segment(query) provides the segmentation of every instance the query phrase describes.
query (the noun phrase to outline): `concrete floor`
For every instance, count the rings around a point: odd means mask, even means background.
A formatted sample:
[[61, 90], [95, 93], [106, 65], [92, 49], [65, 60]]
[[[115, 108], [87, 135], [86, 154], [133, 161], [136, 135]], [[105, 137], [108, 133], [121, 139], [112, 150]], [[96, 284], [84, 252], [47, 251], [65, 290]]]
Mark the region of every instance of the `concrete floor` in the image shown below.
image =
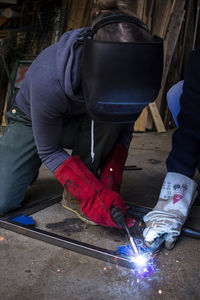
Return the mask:
[[[154, 260], [155, 270], [149, 277], [141, 278], [135, 275], [134, 271], [85, 256], [39, 241], [0, 228], [0, 300], [19, 300], [23, 299], [46, 300], [80, 300], [106, 300], [122, 300], [129, 299], [140, 300], [147, 299], [151, 300], [158, 299], [192, 299], [196, 300], [200, 299], [200, 241], [186, 237], [181, 237], [173, 251], [163, 250]], [[135, 134], [131, 147], [126, 165], [136, 165], [143, 169], [139, 171], [125, 171], [123, 179], [122, 196], [128, 202], [151, 207], [155, 205], [163, 179], [166, 173], [165, 162], [171, 146], [171, 137], [172, 131], [162, 134], [158, 134], [154, 132]], [[111, 250], [116, 250], [119, 245], [126, 244], [125, 234], [117, 230], [85, 225], [70, 213], [65, 211], [58, 203], [33, 215], [37, 227], [68, 237], [82, 241]], [[46, 168], [42, 166], [38, 180], [28, 189], [25, 204], [56, 195], [62, 193], [62, 188]], [[200, 231], [200, 220], [199, 215], [200, 207], [196, 206], [192, 209], [187, 223]]]

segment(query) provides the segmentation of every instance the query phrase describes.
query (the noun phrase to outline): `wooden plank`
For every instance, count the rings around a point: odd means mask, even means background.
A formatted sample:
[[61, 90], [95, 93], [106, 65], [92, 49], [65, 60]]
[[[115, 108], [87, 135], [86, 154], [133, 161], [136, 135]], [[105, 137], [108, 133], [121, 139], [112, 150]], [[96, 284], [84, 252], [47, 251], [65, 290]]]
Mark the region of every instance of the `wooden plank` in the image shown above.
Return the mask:
[[146, 0], [144, 4], [143, 23], [144, 22], [146, 24], [150, 32], [152, 31], [152, 25], [153, 11], [155, 4], [155, 0], [150, 0], [152, 1]]
[[69, 15], [71, 4], [71, 0], [62, 0], [62, 8], [64, 11], [64, 18], [63, 31], [64, 33], [67, 29], [67, 26]]
[[189, 54], [192, 50], [193, 38], [194, 33], [194, 29], [195, 23], [194, 24], [195, 16], [195, 0], [190, 0], [192, 1], [186, 2], [187, 6], [187, 13], [185, 19], [185, 24], [183, 40], [182, 45], [182, 49], [183, 49], [179, 63], [179, 65], [177, 66], [179, 70], [178, 73], [183, 75], [184, 73], [184, 67], [185, 65], [186, 67]]
[[140, 17], [141, 21], [143, 18], [144, 4], [145, 0], [138, 0], [137, 6], [137, 10], [136, 13], [139, 19]]
[[134, 2], [133, 0], [131, 4], [132, 10], [137, 16], [137, 11], [138, 1], [140, 0], [134, 0]]
[[166, 36], [166, 35], [168, 28], [171, 18], [175, 5], [176, 0], [172, 0], [168, 2], [168, 4], [165, 14], [165, 16], [162, 28], [161, 35], [164, 39]]
[[149, 110], [149, 106], [147, 109], [148, 113], [146, 124], [146, 129], [148, 130], [152, 130], [153, 128], [153, 119], [151, 114]]
[[143, 11], [142, 17], [142, 21], [146, 24], [147, 24], [147, 20], [148, 16], [147, 11], [147, 2], [148, 4], [147, 0], [144, 0]]
[[66, 31], [68, 31], [76, 28], [75, 27], [76, 13], [78, 4], [77, 0], [73, 0], [75, 1], [70, 1], [69, 7], [68, 7], [69, 9], [67, 18], [67, 22]]
[[155, 102], [151, 103], [150, 102], [149, 106], [148, 106], [152, 116], [154, 122], [157, 130], [159, 133], [166, 132], [166, 130], [160, 115], [156, 104]]
[[161, 0], [156, 0], [156, 4], [154, 12], [154, 16], [152, 26], [152, 31], [153, 35], [156, 35], [161, 37], [164, 38], [164, 28], [168, 25], [166, 24], [168, 19], [169, 7], [171, 7], [171, 3], [175, 0], [169, 0], [165, 1]]
[[86, 0], [81, 0], [83, 1], [80, 1], [79, 12], [80, 16], [79, 23], [79, 27], [83, 27], [87, 25], [89, 16], [90, 9], [89, 11], [90, 5], [90, 1]]
[[73, 0], [72, 2], [71, 0], [71, 5], [70, 5], [68, 14], [67, 15], [67, 20], [66, 31], [73, 29], [80, 28], [86, 26], [89, 17], [90, 9], [89, 9], [91, 4], [89, 0], [80, 0], [82, 1], [77, 0]]
[[179, 36], [181, 30], [182, 24], [184, 20], [185, 11], [183, 10], [182, 10], [175, 13], [173, 13], [166, 38], [165, 43], [165, 47], [166, 51], [165, 60], [164, 72], [163, 81], [165, 83], [167, 78], [173, 55], [176, 47]]
[[88, 0], [85, 6], [85, 11], [83, 15], [82, 27], [83, 26], [87, 26], [90, 24], [88, 24], [90, 20], [90, 12], [92, 7], [92, 3], [89, 1]]
[[134, 131], [137, 132], [145, 132], [146, 128], [146, 124], [148, 113], [147, 108], [144, 108], [138, 119], [136, 121], [134, 125]]
[[164, 80], [165, 82], [168, 75], [169, 70], [172, 59], [173, 54], [178, 40], [185, 14], [185, 10], [180, 10], [178, 11], [173, 13], [172, 16], [170, 24], [168, 30], [165, 43], [166, 51], [165, 65], [164, 68], [165, 68], [164, 73]]
[[158, 108], [159, 109], [160, 109], [163, 95], [163, 93], [166, 82], [170, 67], [172, 59], [179, 36], [184, 18], [185, 12], [185, 10], [180, 10], [173, 12], [169, 26], [165, 41], [165, 54], [164, 69], [162, 81], [161, 88], [160, 92], [156, 101]]

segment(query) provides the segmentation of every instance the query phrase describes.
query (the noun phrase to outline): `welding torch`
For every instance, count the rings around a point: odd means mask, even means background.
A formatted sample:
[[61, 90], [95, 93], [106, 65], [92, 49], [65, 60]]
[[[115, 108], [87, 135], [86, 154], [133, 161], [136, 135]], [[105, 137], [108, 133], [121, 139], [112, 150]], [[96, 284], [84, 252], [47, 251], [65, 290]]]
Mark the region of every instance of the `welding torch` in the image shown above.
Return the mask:
[[116, 207], [112, 207], [111, 212], [112, 217], [115, 222], [120, 228], [124, 228], [126, 230], [128, 237], [129, 240], [132, 248], [135, 254], [137, 255], [139, 254], [138, 251], [137, 247], [132, 236], [125, 220], [124, 215], [120, 208]]

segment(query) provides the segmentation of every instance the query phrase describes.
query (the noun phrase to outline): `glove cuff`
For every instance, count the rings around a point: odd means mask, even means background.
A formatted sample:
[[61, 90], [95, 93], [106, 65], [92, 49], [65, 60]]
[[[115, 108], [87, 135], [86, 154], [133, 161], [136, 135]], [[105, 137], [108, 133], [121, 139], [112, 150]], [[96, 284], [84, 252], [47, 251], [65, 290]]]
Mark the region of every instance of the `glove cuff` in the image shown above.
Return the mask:
[[159, 197], [159, 200], [157, 204], [154, 209], [155, 210], [174, 211], [179, 211], [182, 215], [186, 217], [188, 215], [188, 211], [192, 204], [193, 204], [196, 194], [197, 183], [195, 181], [188, 177], [184, 175], [178, 173], [172, 172], [168, 172], [164, 180]]

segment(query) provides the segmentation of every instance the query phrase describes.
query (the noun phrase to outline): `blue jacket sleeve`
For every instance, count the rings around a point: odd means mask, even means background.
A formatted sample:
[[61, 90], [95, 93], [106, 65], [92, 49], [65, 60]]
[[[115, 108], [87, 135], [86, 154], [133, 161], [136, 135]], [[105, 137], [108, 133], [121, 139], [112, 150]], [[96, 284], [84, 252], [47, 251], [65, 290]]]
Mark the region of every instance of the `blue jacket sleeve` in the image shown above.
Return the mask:
[[29, 76], [30, 88], [30, 106], [33, 131], [34, 136], [39, 156], [46, 166], [53, 172], [58, 168], [60, 164], [69, 157], [68, 153], [61, 147], [61, 142], [63, 126], [64, 117], [69, 109], [69, 104], [64, 93], [63, 89], [61, 89], [59, 82], [54, 76], [50, 76], [48, 71], [41, 67], [34, 70], [30, 72]]
[[184, 78], [183, 92], [181, 100], [181, 107], [180, 112], [178, 116], [178, 121], [179, 127], [173, 135], [172, 142], [172, 149], [170, 153], [166, 163], [168, 172], [176, 172], [192, 178], [196, 169], [198, 161], [200, 154], [200, 50], [194, 50], [190, 55]]

